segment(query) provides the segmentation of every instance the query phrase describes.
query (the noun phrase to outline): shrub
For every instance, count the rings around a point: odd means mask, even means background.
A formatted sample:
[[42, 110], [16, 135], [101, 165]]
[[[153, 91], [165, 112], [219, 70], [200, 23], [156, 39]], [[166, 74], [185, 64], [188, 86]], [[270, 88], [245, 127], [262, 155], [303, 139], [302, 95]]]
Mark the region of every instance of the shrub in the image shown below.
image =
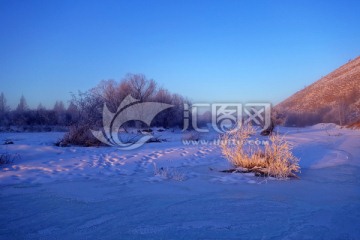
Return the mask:
[[265, 153], [266, 163], [269, 175], [279, 178], [295, 177], [294, 173], [300, 171], [299, 160], [293, 155], [292, 150], [292, 145], [279, 135], [272, 135], [270, 138], [270, 143], [267, 145], [265, 145]]
[[98, 146], [103, 145], [99, 140], [94, 137], [90, 130], [91, 126], [86, 125], [82, 125], [82, 126], [77, 124], [70, 127], [69, 132], [65, 134], [63, 139], [59, 141], [56, 145], [61, 146], [76, 145], [89, 147], [90, 146]]
[[10, 154], [6, 152], [7, 153], [0, 153], [0, 165], [11, 164], [16, 160], [20, 158], [21, 157], [17, 154]]
[[[250, 139], [251, 135], [255, 133], [255, 129], [250, 125], [245, 125], [241, 127], [231, 131], [227, 132], [221, 136], [220, 144], [223, 155], [234, 165], [238, 167], [249, 168], [265, 166], [265, 162], [260, 158], [256, 156], [258, 151], [252, 152], [254, 149], [245, 149], [245, 145], [249, 139]], [[246, 151], [249, 150], [250, 152]]]
[[248, 171], [259, 173], [262, 175], [280, 178], [295, 177], [294, 172], [299, 172], [300, 168], [298, 164], [298, 159], [291, 153], [292, 147], [284, 138], [279, 135], [275, 135], [270, 136], [268, 144], [262, 149], [259, 145], [253, 145], [247, 144], [250, 138], [255, 132], [254, 128], [250, 125], [243, 125], [243, 126], [228, 132], [222, 135], [220, 143], [221, 149], [223, 154], [228, 160], [231, 163], [236, 167], [244, 168]]

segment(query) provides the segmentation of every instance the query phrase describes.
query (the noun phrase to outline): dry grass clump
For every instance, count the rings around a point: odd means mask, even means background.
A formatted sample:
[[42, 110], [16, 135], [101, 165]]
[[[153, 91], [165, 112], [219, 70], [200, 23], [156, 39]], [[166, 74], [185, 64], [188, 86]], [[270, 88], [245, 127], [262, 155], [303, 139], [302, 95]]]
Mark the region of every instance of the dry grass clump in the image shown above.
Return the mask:
[[295, 173], [300, 172], [299, 159], [294, 156], [292, 152], [292, 145], [279, 135], [271, 135], [269, 145], [265, 145], [265, 157], [266, 159], [268, 172], [270, 176], [274, 176], [278, 178], [296, 177]]
[[254, 172], [259, 175], [280, 178], [296, 177], [295, 172], [299, 172], [300, 168], [298, 163], [299, 161], [292, 153], [292, 147], [284, 138], [279, 135], [274, 134], [269, 137], [269, 141], [264, 147], [254, 144], [248, 144], [251, 137], [255, 132], [254, 128], [250, 125], [244, 125], [240, 127], [224, 134], [221, 138], [220, 144], [223, 155], [236, 167], [241, 167], [243, 172]]
[[174, 169], [160, 167], [159, 169], [156, 164], [157, 163], [153, 163], [154, 169], [154, 175], [157, 176], [158, 176], [164, 179], [178, 181], [184, 181], [186, 178], [184, 174]]
[[88, 125], [84, 125], [84, 126], [79, 125], [75, 125], [70, 127], [69, 132], [65, 134], [63, 139], [56, 143], [57, 146], [62, 146], [75, 145], [88, 147], [93, 146], [98, 146], [103, 145], [99, 140], [94, 137], [90, 130], [92, 128]]
[[4, 153], [0, 153], [0, 166], [3, 165], [11, 164], [15, 161], [19, 159], [20, 159], [20, 155], [18, 154], [10, 154], [6, 152]]
[[251, 148], [246, 149], [245, 146], [250, 138], [255, 132], [254, 128], [250, 125], [245, 125], [241, 127], [231, 131], [225, 133], [221, 138], [220, 144], [223, 155], [234, 165], [238, 167], [248, 168], [259, 167], [265, 167], [266, 165], [264, 159], [259, 156], [260, 154], [257, 150], [259, 149]]

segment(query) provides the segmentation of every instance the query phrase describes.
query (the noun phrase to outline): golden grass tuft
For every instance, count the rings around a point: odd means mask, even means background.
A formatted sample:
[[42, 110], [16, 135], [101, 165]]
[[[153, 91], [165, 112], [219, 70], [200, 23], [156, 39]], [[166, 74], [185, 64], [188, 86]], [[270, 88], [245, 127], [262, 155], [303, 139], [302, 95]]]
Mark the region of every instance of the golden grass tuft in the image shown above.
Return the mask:
[[250, 125], [244, 125], [234, 130], [227, 132], [221, 138], [220, 144], [223, 155], [227, 158], [230, 163], [237, 167], [245, 168], [251, 171], [260, 172], [264, 175], [283, 179], [290, 177], [296, 177], [295, 173], [300, 171], [299, 160], [292, 154], [292, 145], [281, 136], [276, 134], [271, 135], [267, 144], [262, 149], [259, 145], [253, 144], [248, 144], [251, 137], [255, 132], [254, 128]]

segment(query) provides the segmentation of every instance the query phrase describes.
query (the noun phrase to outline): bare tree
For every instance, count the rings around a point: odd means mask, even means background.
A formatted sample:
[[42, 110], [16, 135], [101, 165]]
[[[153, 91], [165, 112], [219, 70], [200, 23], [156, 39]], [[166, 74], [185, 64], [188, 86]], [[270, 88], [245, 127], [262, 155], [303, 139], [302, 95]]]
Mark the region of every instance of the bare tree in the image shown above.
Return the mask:
[[66, 119], [66, 112], [64, 104], [62, 101], [56, 101], [56, 103], [54, 105], [53, 110], [55, 114], [56, 118], [57, 124], [61, 125], [65, 125]]
[[0, 114], [2, 115], [9, 111], [10, 109], [11, 108], [7, 105], [7, 101], [3, 92], [0, 95]]
[[178, 94], [172, 94], [172, 100], [171, 104], [175, 106], [171, 109], [172, 112], [169, 119], [170, 123], [170, 126], [181, 126], [183, 123], [184, 105], [186, 103], [190, 105], [191, 105], [191, 102], [182, 96]]
[[38, 107], [37, 108], [38, 111], [44, 111], [47, 109], [41, 104], [43, 103], [39, 103]]
[[29, 110], [29, 108], [26, 101], [25, 97], [22, 95], [20, 99], [20, 101], [16, 109], [17, 112], [24, 112], [28, 110]]
[[53, 110], [58, 113], [62, 113], [65, 112], [65, 107], [63, 102], [61, 101], [56, 101], [54, 105]]
[[163, 88], [160, 88], [156, 93], [154, 97], [153, 98], [154, 101], [158, 102], [171, 104], [172, 100], [172, 98], [171, 93], [167, 90]]
[[[147, 79], [143, 74], [128, 74], [119, 83], [113, 80], [103, 81], [94, 88], [82, 93], [74, 94], [71, 105], [73, 105], [74, 112], [77, 112], [77, 121], [73, 123], [70, 132], [65, 138], [68, 143], [87, 145], [96, 143], [97, 139], [94, 138], [89, 130], [102, 129], [103, 122], [102, 118], [104, 102], [110, 111], [115, 113], [123, 100], [130, 94], [134, 98], [142, 102], [154, 101], [174, 105], [175, 107], [164, 110], [157, 115], [152, 124], [165, 127], [180, 125], [182, 123], [183, 109], [185, 99], [181, 96], [176, 94], [172, 94], [163, 88], [158, 90], [157, 85], [152, 79]], [[130, 126], [134, 126], [138, 128], [142, 126], [141, 121], [127, 121], [122, 127], [125, 129]], [[136, 113], [140, 116], [146, 112], [145, 110], [138, 108]], [[137, 119], [143, 119], [140, 117]]]
[[36, 120], [37, 124], [44, 125], [49, 124], [50, 121], [49, 120], [48, 112], [44, 106], [40, 103], [37, 108], [36, 111]]
[[1, 93], [0, 96], [0, 124], [2, 125], [6, 125], [9, 121], [9, 116], [8, 112], [10, 111], [10, 108], [7, 104], [7, 102], [4, 93]]
[[66, 111], [66, 124], [69, 125], [74, 123], [78, 121], [79, 119], [79, 110], [76, 105], [75, 105], [73, 101], [70, 101], [69, 105]]
[[140, 74], [129, 74], [125, 77], [124, 81], [128, 83], [129, 85], [132, 96], [142, 102], [147, 101], [156, 93], [157, 87], [155, 81], [151, 79], [149, 81], [144, 75]]

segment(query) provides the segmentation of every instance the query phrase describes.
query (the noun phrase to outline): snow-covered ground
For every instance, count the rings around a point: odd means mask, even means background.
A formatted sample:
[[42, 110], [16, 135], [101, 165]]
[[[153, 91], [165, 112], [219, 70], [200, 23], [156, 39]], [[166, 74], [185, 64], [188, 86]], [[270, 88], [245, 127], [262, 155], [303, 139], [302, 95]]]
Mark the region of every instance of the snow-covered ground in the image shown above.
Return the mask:
[[251, 174], [223, 173], [218, 171], [232, 167], [221, 155], [220, 149], [214, 145], [183, 145], [180, 132], [168, 133], [169, 142], [150, 143], [131, 151], [124, 151], [111, 147], [70, 147], [60, 148], [53, 145], [64, 133], [0, 133], [0, 144], [6, 139], [14, 140], [14, 145], [0, 145], [0, 153], [6, 152], [21, 156], [13, 164], [0, 167], [0, 239], [222, 239], [360, 239], [360, 131], [343, 129], [326, 123], [306, 128], [280, 128], [279, 132], [286, 135], [288, 140], [294, 144], [294, 154], [299, 158], [302, 169], [299, 180], [282, 181], [255, 177]]

